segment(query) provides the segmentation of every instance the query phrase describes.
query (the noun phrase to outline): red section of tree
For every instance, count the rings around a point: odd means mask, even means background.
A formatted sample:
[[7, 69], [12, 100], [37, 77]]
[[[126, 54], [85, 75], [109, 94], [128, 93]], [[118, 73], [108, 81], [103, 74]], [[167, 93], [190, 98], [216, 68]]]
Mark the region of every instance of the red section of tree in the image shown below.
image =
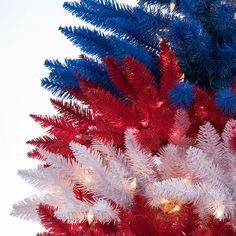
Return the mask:
[[48, 230], [48, 233], [50, 233], [54, 235], [72, 236], [76, 236], [71, 232], [71, 226], [65, 222], [62, 221], [56, 218], [54, 214], [55, 209], [52, 207], [44, 204], [40, 204], [37, 210], [41, 220], [41, 224]]
[[103, 89], [88, 89], [86, 92], [86, 96], [94, 113], [102, 116], [102, 118], [115, 126], [121, 124], [124, 126], [132, 126], [135, 119], [136, 119], [136, 115], [130, 104], [121, 101], [117, 98], [113, 96], [110, 92], [106, 91]]
[[34, 159], [42, 160], [42, 157], [40, 153], [39, 152], [38, 148], [34, 148], [34, 149], [27, 153], [28, 157]]
[[164, 40], [163, 39], [160, 45], [159, 57], [160, 71], [160, 93], [163, 98], [166, 98], [168, 95], [168, 90], [173, 87], [175, 86], [176, 82], [180, 80], [181, 76], [183, 76], [183, 75], [177, 61], [177, 59], [174, 53], [168, 46], [166, 41]]
[[83, 132], [87, 131], [87, 130], [89, 126], [93, 126], [95, 124], [94, 119], [91, 113], [84, 108], [84, 110], [79, 106], [78, 102], [72, 101], [65, 101], [57, 99], [51, 99], [51, 102], [60, 115], [64, 117], [66, 121], [71, 123], [75, 124], [78, 129]]
[[110, 78], [114, 84], [123, 94], [127, 95], [132, 96], [134, 92], [126, 79], [126, 76], [124, 68], [122, 63], [117, 60], [113, 57], [112, 56], [108, 56], [104, 58], [103, 59], [104, 63], [105, 63], [108, 74]]
[[[64, 140], [56, 137], [50, 137], [45, 135], [45, 136], [40, 137], [27, 141], [27, 144], [30, 144], [35, 146], [39, 148], [42, 148], [48, 151], [56, 154], [60, 154], [66, 157], [71, 157], [72, 159], [73, 155], [71, 149], [70, 149], [68, 144], [68, 140]], [[36, 150], [35, 149], [35, 154], [37, 154]], [[28, 155], [32, 155], [33, 153], [32, 154], [28, 154]]]
[[120, 218], [121, 220], [118, 225], [119, 232], [123, 232], [124, 235], [147, 236], [180, 236], [184, 235], [199, 236], [232, 236], [236, 235], [232, 227], [226, 222], [221, 221], [213, 219], [209, 219], [207, 226], [202, 227], [199, 217], [194, 213], [194, 209], [192, 205], [188, 204], [181, 206], [180, 211], [171, 213], [164, 213], [161, 209], [157, 208], [152, 208], [148, 205], [146, 201], [141, 195], [137, 194], [134, 199], [133, 205], [130, 210], [126, 209], [121, 209], [120, 214]]
[[31, 115], [32, 118], [38, 123], [43, 127], [41, 128], [47, 129], [47, 133], [51, 134], [51, 135], [67, 137], [69, 139], [71, 139], [77, 132], [76, 128], [69, 122], [67, 122], [65, 118], [60, 116], [49, 116], [35, 115]]

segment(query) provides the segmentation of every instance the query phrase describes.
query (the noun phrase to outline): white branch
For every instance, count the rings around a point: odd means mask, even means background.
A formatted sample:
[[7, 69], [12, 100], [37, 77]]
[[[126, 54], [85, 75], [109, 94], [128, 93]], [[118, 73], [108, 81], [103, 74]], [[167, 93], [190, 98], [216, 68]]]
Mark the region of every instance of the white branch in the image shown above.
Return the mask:
[[150, 158], [153, 158], [150, 153], [148, 153], [139, 146], [132, 133], [132, 131], [128, 130], [125, 133], [126, 156], [128, 162], [127, 164], [135, 177], [137, 177], [139, 181], [143, 184], [154, 180], [156, 174], [154, 170], [155, 168], [155, 164], [153, 160]]

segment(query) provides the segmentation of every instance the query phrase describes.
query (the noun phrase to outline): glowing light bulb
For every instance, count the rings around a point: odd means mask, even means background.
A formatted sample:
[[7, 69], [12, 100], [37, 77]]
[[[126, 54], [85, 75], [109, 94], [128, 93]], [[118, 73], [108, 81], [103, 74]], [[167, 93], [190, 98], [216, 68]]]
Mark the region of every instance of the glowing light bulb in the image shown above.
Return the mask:
[[133, 190], [135, 190], [137, 185], [137, 180], [135, 177], [130, 184], [130, 188]]
[[91, 224], [94, 218], [94, 215], [92, 210], [91, 207], [87, 215], [87, 219], [89, 224]]
[[176, 0], [171, 0], [170, 7], [170, 11], [174, 11], [176, 4]]
[[216, 209], [213, 213], [214, 216], [218, 219], [222, 219], [222, 218], [224, 214], [224, 209], [221, 207], [220, 207]]
[[169, 211], [173, 209], [174, 205], [172, 202], [167, 199], [161, 199], [159, 207], [164, 213], [169, 213]]
[[92, 181], [91, 177], [90, 176], [86, 176], [85, 179], [85, 180], [87, 183], [91, 183]]
[[159, 108], [163, 105], [164, 101], [159, 101], [157, 104], [157, 108]]
[[159, 207], [163, 212], [168, 214], [177, 212], [181, 209], [180, 205], [179, 205], [174, 202], [167, 199], [162, 199], [161, 198]]
[[182, 181], [186, 183], [190, 182], [189, 178], [185, 177], [186, 178], [181, 178]]
[[232, 129], [235, 136], [236, 132], [236, 128], [235, 125]]
[[162, 204], [169, 203], [171, 202], [167, 199], [161, 199], [160, 203]]
[[179, 205], [177, 205], [170, 211], [168, 212], [171, 213], [172, 213], [180, 211], [180, 209], [181, 209]]
[[175, 137], [177, 137], [178, 133], [176, 132], [174, 132], [173, 135]]
[[204, 106], [200, 106], [200, 109], [204, 109]]
[[179, 79], [180, 82], [184, 82], [185, 76], [184, 72]]
[[84, 229], [83, 228], [80, 224], [79, 229], [80, 230]]
[[101, 114], [97, 112], [95, 112], [94, 114], [94, 118], [95, 117], [101, 116]]
[[143, 127], [147, 127], [148, 125], [148, 121], [147, 120], [143, 120], [142, 122], [141, 120], [141, 125], [142, 123]]

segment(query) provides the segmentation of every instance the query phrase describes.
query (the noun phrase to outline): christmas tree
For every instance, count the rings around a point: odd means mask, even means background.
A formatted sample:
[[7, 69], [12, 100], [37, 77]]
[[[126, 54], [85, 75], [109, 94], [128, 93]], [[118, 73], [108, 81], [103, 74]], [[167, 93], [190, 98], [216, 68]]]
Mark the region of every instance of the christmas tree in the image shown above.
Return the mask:
[[[113, 2], [85, 0], [78, 3], [65, 3], [65, 8], [100, 29], [107, 30], [103, 33], [83, 28], [60, 28], [64, 33], [84, 50], [85, 54], [75, 60], [66, 60], [64, 64], [57, 61], [45, 61], [51, 71], [48, 78], [42, 80], [43, 86], [60, 96], [68, 97], [72, 99], [52, 99], [51, 102], [58, 112], [55, 116], [31, 115], [46, 130], [48, 134], [27, 142], [36, 147], [29, 153], [29, 157], [39, 159], [41, 163], [37, 169], [20, 170], [19, 175], [42, 192], [42, 195], [32, 196], [14, 205], [12, 214], [21, 218], [41, 221], [48, 231], [37, 235], [66, 235], [70, 236], [87, 235], [227, 235], [236, 235], [236, 192], [235, 188], [236, 180], [236, 121], [234, 115], [236, 111], [235, 86], [233, 79], [235, 71], [235, 21], [233, 17], [234, 10], [230, 4], [216, 1], [204, 1], [212, 7], [203, 9], [195, 1], [194, 9], [187, 6], [187, 2], [179, 2], [176, 7], [178, 13], [164, 5], [146, 3], [138, 7], [131, 7]], [[212, 19], [218, 14], [216, 9], [226, 9], [221, 23], [214, 21], [208, 22], [206, 18], [210, 11]], [[229, 54], [219, 57], [226, 46]], [[206, 87], [220, 87], [214, 90], [199, 87], [200, 84]]]

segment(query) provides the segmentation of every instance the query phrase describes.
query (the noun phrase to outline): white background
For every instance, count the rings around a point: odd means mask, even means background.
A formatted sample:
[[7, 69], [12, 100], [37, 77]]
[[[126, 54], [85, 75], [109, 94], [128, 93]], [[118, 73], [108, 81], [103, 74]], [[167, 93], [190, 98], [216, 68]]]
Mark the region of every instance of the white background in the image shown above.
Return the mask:
[[9, 236], [31, 236], [36, 235], [36, 232], [42, 232], [43, 228], [37, 223], [28, 222], [9, 216], [13, 203], [33, 194], [35, 190], [17, 176], [17, 169], [31, 168], [35, 166], [35, 161], [29, 159], [26, 154], [32, 148], [24, 143], [28, 140], [37, 137], [43, 134], [42, 129], [29, 116], [30, 113], [37, 114], [51, 114], [53, 109], [49, 101], [51, 94], [40, 86], [40, 79], [47, 76], [48, 72], [43, 65], [45, 58], [52, 59], [77, 58], [80, 53], [79, 49], [75, 47], [57, 30], [60, 25], [78, 25], [79, 21], [69, 13], [65, 11], [62, 7], [64, 0], [0, 0], [0, 160], [0, 235]]

